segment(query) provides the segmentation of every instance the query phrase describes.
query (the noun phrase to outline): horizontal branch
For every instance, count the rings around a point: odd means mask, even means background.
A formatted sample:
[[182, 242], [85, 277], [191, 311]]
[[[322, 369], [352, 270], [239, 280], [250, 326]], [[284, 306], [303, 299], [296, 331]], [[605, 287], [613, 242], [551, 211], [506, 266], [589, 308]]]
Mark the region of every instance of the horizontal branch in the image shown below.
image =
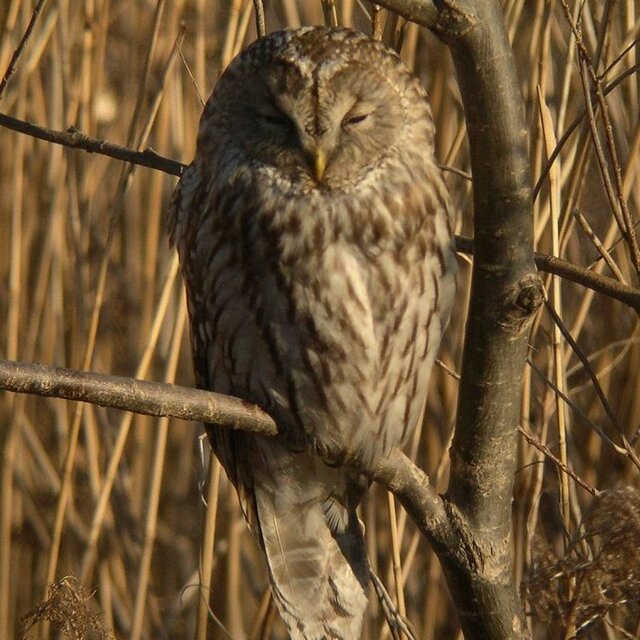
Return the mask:
[[631, 307], [640, 314], [640, 290], [598, 273], [578, 266], [550, 255], [536, 254], [535, 261], [539, 270], [559, 276], [617, 300]]
[[[175, 385], [38, 364], [0, 360], [0, 389], [13, 392], [85, 402], [147, 415], [172, 417], [185, 420], [216, 424], [221, 427], [239, 429], [266, 436], [277, 435], [277, 427], [272, 418], [257, 406], [236, 398], [202, 390]], [[389, 457], [375, 466], [357, 465], [364, 474], [377, 481], [394, 493], [412, 515], [427, 537], [440, 546], [452, 536], [443, 501], [430, 483], [427, 475], [398, 450]]]
[[[640, 314], [640, 289], [623, 284], [616, 280], [572, 263], [550, 255], [536, 253], [534, 257], [536, 266], [540, 271], [553, 274], [619, 301], [632, 308]], [[460, 253], [473, 255], [473, 240], [467, 237], [456, 236], [456, 250]]]
[[152, 382], [131, 378], [29, 363], [0, 360], [0, 389], [14, 392], [86, 402], [100, 406], [121, 409], [147, 415], [172, 417], [185, 420], [216, 424], [225, 427], [246, 430], [268, 436], [277, 434], [277, 428], [272, 418], [256, 406], [239, 399], [207, 391], [164, 383]]
[[58, 131], [49, 129], [0, 113], [0, 126], [49, 142], [111, 157], [120, 160], [162, 171], [171, 175], [180, 176], [185, 166], [181, 163], [158, 154], [149, 148], [139, 152], [107, 142], [101, 139], [89, 137], [72, 126], [65, 131]]

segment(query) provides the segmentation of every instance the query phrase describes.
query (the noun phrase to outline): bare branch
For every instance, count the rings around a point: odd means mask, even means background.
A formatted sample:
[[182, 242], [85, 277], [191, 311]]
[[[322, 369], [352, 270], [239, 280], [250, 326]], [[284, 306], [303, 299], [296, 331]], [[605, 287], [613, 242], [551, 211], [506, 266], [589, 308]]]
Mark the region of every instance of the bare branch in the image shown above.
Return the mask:
[[120, 160], [162, 171], [171, 175], [180, 176], [185, 166], [181, 163], [158, 154], [149, 148], [139, 152], [98, 139], [90, 137], [72, 127], [63, 132], [44, 128], [16, 118], [0, 113], [0, 126], [40, 139], [57, 144], [104, 155]]
[[197, 389], [168, 384], [36, 364], [0, 360], [0, 388], [9, 391], [92, 403], [105, 407], [117, 408], [147, 415], [176, 417], [185, 420], [213, 423], [230, 428], [247, 430], [264, 435], [276, 435], [277, 427], [271, 417], [254, 405], [239, 399]]
[[[257, 406], [236, 398], [202, 390], [175, 385], [37, 364], [0, 360], [0, 390], [85, 402], [101, 406], [125, 410], [146, 415], [175, 417], [184, 420], [215, 424], [222, 427], [239, 429], [266, 436], [275, 436], [278, 431], [274, 420]], [[374, 466], [358, 461], [354, 463], [364, 474], [382, 484], [397, 496], [426, 536], [439, 546], [450, 543], [453, 535], [443, 501], [430, 483], [429, 478], [400, 451], [394, 451], [389, 458]]]
[[592, 495], [598, 495], [600, 492], [581, 478], [567, 466], [545, 445], [539, 441], [531, 434], [523, 428], [519, 426], [519, 432], [528, 442], [542, 453], [556, 465], [563, 472], [573, 479], [576, 484], [577, 484]]
[[640, 315], [640, 289], [628, 286], [608, 277], [588, 269], [583, 268], [566, 261], [550, 255], [535, 254], [536, 266], [542, 271], [554, 274], [608, 296], [619, 301], [632, 308]]
[[40, 0], [33, 11], [26, 29], [18, 45], [14, 51], [11, 59], [0, 82], [0, 99], [1, 99], [11, 78], [16, 70], [18, 62], [30, 37], [38, 18], [46, 4], [46, 0]]
[[[534, 258], [537, 268], [541, 271], [559, 276], [565, 279], [593, 290], [625, 304], [640, 313], [640, 290], [586, 268], [574, 264], [551, 255], [535, 253]], [[473, 239], [461, 236], [456, 236], [456, 250], [460, 253], [473, 255]]]

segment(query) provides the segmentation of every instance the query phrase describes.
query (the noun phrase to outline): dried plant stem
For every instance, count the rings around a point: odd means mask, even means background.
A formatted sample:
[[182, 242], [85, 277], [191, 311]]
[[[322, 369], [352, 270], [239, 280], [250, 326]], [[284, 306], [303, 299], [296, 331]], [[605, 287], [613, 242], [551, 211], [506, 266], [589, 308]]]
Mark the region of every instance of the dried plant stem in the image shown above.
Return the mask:
[[548, 447], [538, 440], [524, 428], [520, 427], [519, 431], [525, 439], [539, 451], [545, 457], [551, 460], [558, 468], [559, 472], [574, 480], [575, 483], [583, 489], [592, 495], [598, 495], [599, 492], [593, 487], [587, 483], [581, 478], [571, 469], [556, 456], [552, 452]]
[[321, 0], [325, 23], [327, 26], [336, 27], [338, 26], [338, 22], [337, 11], [336, 7], [335, 0]]
[[[78, 404], [75, 410], [71, 428], [69, 433], [60, 493], [58, 498], [53, 528], [52, 541], [49, 552], [45, 585], [48, 591], [48, 585], [54, 582], [57, 566], [62, 533], [66, 510], [70, 495], [76, 456], [76, 452], [83, 409], [83, 404]], [[97, 289], [82, 364], [82, 369], [88, 369], [92, 360], [101, 308], [106, 282], [108, 260], [104, 259], [101, 264], [98, 279]], [[47, 598], [46, 590], [42, 600]], [[47, 635], [45, 627], [44, 635]]]
[[[560, 246], [558, 230], [560, 205], [559, 176], [559, 161], [551, 166], [549, 173], [550, 217], [553, 255], [559, 256]], [[561, 463], [560, 469], [565, 469], [569, 467], [567, 445], [568, 416], [563, 398], [559, 393], [555, 395], [559, 458]], [[552, 338], [555, 386], [562, 394], [566, 395], [566, 381], [562, 333], [557, 322], [553, 327]], [[552, 153], [556, 143], [551, 115], [540, 91], [538, 97], [543, 136], [547, 157]], [[562, 515], [565, 530], [571, 533], [571, 501], [569, 476], [560, 470], [559, 474], [560, 494], [560, 511]], [[551, 307], [558, 319], [562, 321], [562, 303], [560, 281], [556, 276], [552, 276], [551, 281], [553, 295]], [[569, 581], [567, 585], [567, 598], [571, 601], [575, 588], [575, 581]], [[566, 546], [568, 539], [564, 538]]]
[[[84, 555], [80, 576], [82, 584], [87, 584], [94, 566], [97, 543], [108, 506], [108, 503], [127, 439], [132, 419], [132, 414], [127, 413], [120, 422], [107, 469], [94, 512], [88, 540]], [[144, 378], [147, 372], [165, 314], [169, 304], [171, 292], [178, 272], [177, 256], [173, 261], [164, 284], [145, 350], [141, 358], [136, 371], [136, 377]]]
[[211, 599], [213, 574], [212, 576], [218, 504], [221, 470], [221, 464], [215, 456], [211, 456], [210, 460], [207, 498], [206, 505], [206, 515], [203, 539], [201, 550], [199, 595], [196, 622], [196, 640], [207, 640], [207, 627], [209, 619], [209, 603]]
[[254, 6], [256, 26], [256, 32], [259, 38], [265, 35], [267, 31], [266, 28], [265, 12], [264, 9], [263, 0], [253, 0]]
[[[25, 143], [21, 142], [15, 151], [12, 181], [12, 202], [10, 236], [9, 302], [6, 335], [6, 352], [9, 358], [17, 358], [18, 353], [19, 323], [22, 306], [21, 301], [22, 245], [24, 175], [23, 170]], [[0, 510], [0, 593], [8, 593], [11, 581], [12, 547], [11, 533], [13, 508], [14, 474], [20, 440], [20, 426], [19, 413], [21, 413], [22, 402], [13, 402], [11, 408], [12, 419], [4, 435], [0, 434], [0, 443], [2, 447], [2, 456]], [[0, 637], [10, 637], [13, 633], [9, 627], [9, 600], [0, 596]], [[21, 110], [25, 107], [23, 92], [21, 90], [19, 106]]]
[[153, 21], [153, 27], [151, 37], [147, 47], [144, 66], [142, 76], [138, 85], [138, 94], [129, 125], [127, 140], [127, 146], [139, 146], [139, 144], [135, 144], [136, 139], [141, 139], [141, 136], [136, 136], [137, 132], [138, 122], [142, 115], [142, 107], [148, 85], [149, 77], [151, 70], [151, 64], [154, 58], [155, 49], [157, 44], [161, 20], [166, 0], [157, 0]]
[[[543, 184], [547, 177], [549, 169], [564, 148], [566, 144], [578, 127], [584, 121], [588, 114], [586, 109], [582, 109], [579, 113], [571, 122], [567, 127], [558, 141], [556, 146], [552, 153], [549, 157], [536, 182], [533, 189], [533, 197], [535, 202], [538, 196]], [[604, 96], [606, 96], [620, 85], [626, 78], [631, 78], [637, 73], [640, 68], [640, 63], [622, 73], [614, 80], [604, 87], [602, 91]]]
[[398, 612], [402, 617], [406, 616], [406, 608], [404, 596], [404, 585], [402, 564], [400, 546], [400, 537], [398, 533], [397, 518], [395, 503], [395, 499], [392, 493], [387, 493], [388, 512], [389, 518], [391, 539], [392, 561], [397, 607]]
[[233, 57], [234, 48], [234, 44], [237, 40], [237, 36], [238, 24], [240, 19], [240, 15], [242, 0], [232, 0], [231, 5], [229, 8], [229, 14], [224, 42], [221, 53], [221, 68], [226, 68]]
[[610, 254], [596, 234], [587, 220], [580, 212], [578, 208], [574, 208], [572, 212], [575, 218], [587, 236], [598, 251], [619, 282], [625, 285], [628, 285], [622, 273]]
[[[570, 25], [575, 36], [579, 53], [581, 77], [591, 133], [605, 190], [609, 199], [612, 212], [617, 220], [621, 231], [627, 242], [637, 274], [640, 275], [640, 249], [637, 243], [634, 227], [623, 191], [622, 175], [618, 158], [609, 111], [601, 81], [590, 59], [582, 38], [582, 33], [570, 14], [566, 0], [561, 0], [567, 20]], [[600, 141], [590, 94], [589, 78], [593, 83], [604, 123], [604, 129], [610, 158], [613, 168], [615, 190], [608, 172], [607, 163]], [[602, 39], [606, 30], [602, 30]]]
[[[129, 636], [130, 640], [139, 640], [142, 636], [144, 620], [145, 607], [148, 595], [148, 587], [150, 580], [150, 565], [156, 533], [161, 486], [164, 470], [165, 454], [167, 443], [169, 421], [168, 417], [163, 417], [159, 422], [155, 439], [155, 448], [152, 460], [151, 479], [146, 509], [146, 517], [144, 533], [144, 540], [141, 557], [131, 630]], [[186, 322], [186, 302], [183, 294], [178, 312], [171, 342], [171, 348], [163, 382], [170, 383], [174, 381]]]

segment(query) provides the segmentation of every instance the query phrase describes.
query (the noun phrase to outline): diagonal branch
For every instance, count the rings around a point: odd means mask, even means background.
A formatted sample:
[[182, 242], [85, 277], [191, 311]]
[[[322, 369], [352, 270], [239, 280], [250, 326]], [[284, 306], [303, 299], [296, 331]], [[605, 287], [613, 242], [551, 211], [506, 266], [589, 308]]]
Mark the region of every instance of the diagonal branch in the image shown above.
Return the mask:
[[46, 0], [39, 0], [33, 11], [26, 29], [22, 36], [18, 45], [14, 51], [0, 83], [0, 100], [17, 68], [17, 64], [25, 49], [25, 47], [32, 33], [36, 23], [46, 3]]
[[119, 146], [100, 139], [89, 137], [73, 127], [69, 127], [66, 131], [58, 131], [49, 129], [0, 113], [0, 126], [49, 142], [104, 155], [120, 160], [162, 171], [180, 177], [185, 165], [160, 155], [148, 148], [141, 152], [134, 151], [126, 147]]

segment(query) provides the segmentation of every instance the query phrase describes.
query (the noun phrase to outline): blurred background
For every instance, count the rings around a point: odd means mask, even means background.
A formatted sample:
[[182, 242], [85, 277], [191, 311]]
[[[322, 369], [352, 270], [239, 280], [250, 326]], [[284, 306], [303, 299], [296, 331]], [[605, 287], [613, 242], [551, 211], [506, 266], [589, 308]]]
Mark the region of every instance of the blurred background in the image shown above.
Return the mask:
[[[200, 425], [140, 416], [71, 402], [0, 392], [0, 638], [282, 638], [284, 629], [269, 601], [265, 569], [223, 471], [210, 458]], [[518, 581], [535, 638], [627, 638], [640, 636], [640, 538], [637, 441], [640, 427], [640, 355], [637, 312], [577, 284], [543, 275], [552, 309], [577, 345], [580, 356], [562, 334], [548, 309], [541, 309], [531, 332], [529, 362], [524, 369], [519, 458], [513, 509]], [[175, 176], [82, 151], [66, 149], [0, 127], [0, 357], [193, 386], [182, 283], [163, 225]], [[640, 199], [640, 124], [638, 58], [640, 3], [635, 0], [505, 0], [502, 5], [519, 72], [531, 138], [531, 162], [536, 190], [534, 226], [536, 249], [637, 287], [639, 274], [633, 247], [621, 240], [616, 218], [627, 213], [637, 224]], [[231, 58], [256, 37], [253, 0], [48, 0], [0, 102], [0, 111], [54, 130], [75, 127], [84, 134], [135, 149], [148, 148], [187, 164], [193, 156], [201, 106]], [[363, 0], [271, 0], [265, 2], [267, 31], [304, 24], [337, 23], [376, 33], [397, 50], [429, 90], [437, 129], [437, 149], [458, 213], [458, 234], [472, 236], [471, 186], [463, 111], [448, 49], [431, 33]], [[401, 509], [392, 509], [385, 491], [374, 484], [361, 509], [372, 566], [420, 639], [457, 639], [460, 633], [437, 560]], [[407, 449], [442, 493], [446, 491], [471, 258], [460, 254], [457, 304], [432, 379], [426, 418]], [[0, 75], [4, 73], [37, 4], [28, 0], [0, 2]], [[364, 638], [391, 638], [372, 589]], [[546, 160], [560, 139], [563, 145], [549, 171]], [[569, 19], [579, 22], [580, 58]], [[401, 561], [394, 574], [393, 555]]]

